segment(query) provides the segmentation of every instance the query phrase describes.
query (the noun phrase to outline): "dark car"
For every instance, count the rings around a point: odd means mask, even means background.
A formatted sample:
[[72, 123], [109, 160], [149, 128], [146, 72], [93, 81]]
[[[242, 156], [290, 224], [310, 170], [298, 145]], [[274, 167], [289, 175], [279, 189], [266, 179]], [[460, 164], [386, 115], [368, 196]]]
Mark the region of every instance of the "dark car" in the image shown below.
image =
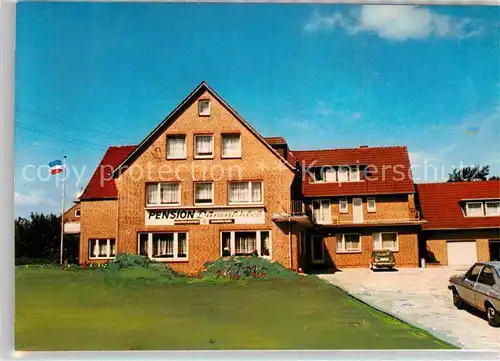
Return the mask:
[[393, 269], [395, 266], [395, 260], [393, 252], [389, 250], [379, 250], [377, 251], [373, 251], [372, 254], [371, 258], [370, 269], [373, 270], [376, 268], [382, 268]]

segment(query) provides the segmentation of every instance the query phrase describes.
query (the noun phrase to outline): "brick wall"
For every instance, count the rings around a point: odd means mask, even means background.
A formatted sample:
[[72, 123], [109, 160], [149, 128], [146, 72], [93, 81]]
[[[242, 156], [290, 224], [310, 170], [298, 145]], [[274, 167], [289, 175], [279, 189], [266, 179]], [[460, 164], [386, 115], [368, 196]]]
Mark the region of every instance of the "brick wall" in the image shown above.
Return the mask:
[[80, 222], [80, 218], [82, 217], [76, 217], [75, 215], [75, 211], [80, 209], [80, 203], [74, 203], [72, 207], [65, 212], [64, 217], [64, 222]]

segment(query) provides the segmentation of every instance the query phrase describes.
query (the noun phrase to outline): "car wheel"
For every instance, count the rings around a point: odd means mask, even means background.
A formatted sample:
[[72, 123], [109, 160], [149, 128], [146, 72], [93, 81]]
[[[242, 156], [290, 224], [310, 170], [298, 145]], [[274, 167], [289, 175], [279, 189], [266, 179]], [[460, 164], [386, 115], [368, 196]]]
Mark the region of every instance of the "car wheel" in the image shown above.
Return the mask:
[[458, 309], [463, 309], [464, 307], [464, 302], [461, 298], [456, 290], [453, 290], [453, 303], [457, 308]]
[[489, 325], [495, 327], [496, 327], [500, 326], [500, 315], [491, 304], [488, 304], [486, 308], [486, 312]]

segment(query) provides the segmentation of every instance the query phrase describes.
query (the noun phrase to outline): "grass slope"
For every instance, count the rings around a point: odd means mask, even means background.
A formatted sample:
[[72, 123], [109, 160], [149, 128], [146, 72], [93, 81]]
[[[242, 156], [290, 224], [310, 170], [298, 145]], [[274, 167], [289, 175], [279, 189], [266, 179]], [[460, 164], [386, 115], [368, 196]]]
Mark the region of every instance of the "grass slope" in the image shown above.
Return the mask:
[[16, 268], [16, 309], [15, 342], [17, 350], [166, 350], [193, 349], [432, 349], [453, 347], [428, 334], [389, 317], [353, 299], [339, 289], [313, 277], [301, 277], [297, 279], [269, 280], [224, 283], [158, 284], [129, 280], [111, 282], [95, 271], [71, 272], [54, 269]]

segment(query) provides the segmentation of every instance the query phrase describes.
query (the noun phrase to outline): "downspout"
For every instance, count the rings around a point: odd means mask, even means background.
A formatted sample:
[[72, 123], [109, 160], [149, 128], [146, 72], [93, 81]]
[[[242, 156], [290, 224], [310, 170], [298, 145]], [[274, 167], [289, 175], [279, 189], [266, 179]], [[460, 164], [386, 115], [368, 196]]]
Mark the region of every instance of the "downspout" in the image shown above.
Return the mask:
[[288, 220], [289, 226], [289, 268], [292, 269], [292, 234], [291, 232], [292, 228], [291, 224], [291, 220], [290, 216]]

